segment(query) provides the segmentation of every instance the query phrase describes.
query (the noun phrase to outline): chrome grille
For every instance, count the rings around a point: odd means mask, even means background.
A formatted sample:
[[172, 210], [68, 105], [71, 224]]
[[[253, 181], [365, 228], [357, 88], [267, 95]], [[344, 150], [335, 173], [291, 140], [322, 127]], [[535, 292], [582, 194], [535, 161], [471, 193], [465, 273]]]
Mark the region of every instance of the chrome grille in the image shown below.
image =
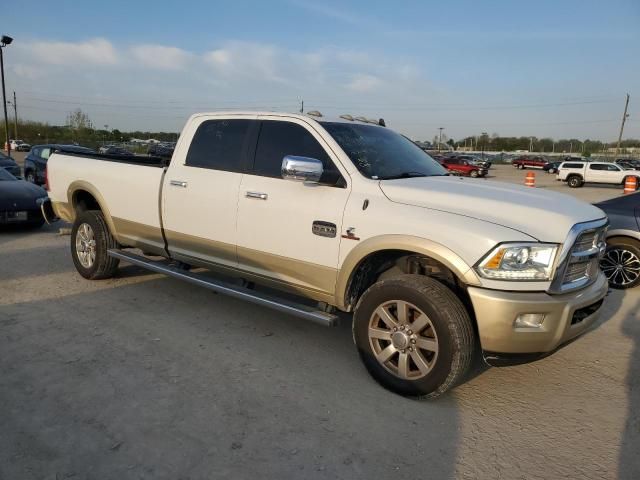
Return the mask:
[[607, 226], [607, 219], [585, 223], [574, 226], [562, 250], [560, 259], [550, 291], [560, 293], [570, 290], [584, 287], [596, 280], [599, 269], [599, 259], [604, 250], [604, 242]]

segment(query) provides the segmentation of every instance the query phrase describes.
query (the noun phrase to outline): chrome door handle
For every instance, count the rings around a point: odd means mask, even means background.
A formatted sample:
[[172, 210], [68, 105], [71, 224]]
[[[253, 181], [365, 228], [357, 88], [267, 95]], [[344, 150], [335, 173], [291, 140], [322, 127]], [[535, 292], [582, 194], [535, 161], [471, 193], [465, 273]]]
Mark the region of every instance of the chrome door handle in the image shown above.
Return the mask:
[[187, 187], [187, 182], [183, 181], [175, 180], [170, 180], [170, 185], [185, 188]]
[[247, 191], [245, 195], [248, 198], [252, 198], [264, 200], [267, 200], [268, 196], [266, 193]]

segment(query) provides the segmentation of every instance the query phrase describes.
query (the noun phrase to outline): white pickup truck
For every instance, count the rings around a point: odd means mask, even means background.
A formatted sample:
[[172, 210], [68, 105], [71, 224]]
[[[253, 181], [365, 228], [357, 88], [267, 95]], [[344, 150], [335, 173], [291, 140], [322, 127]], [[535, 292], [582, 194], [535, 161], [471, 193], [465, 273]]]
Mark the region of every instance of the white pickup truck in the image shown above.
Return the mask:
[[623, 185], [628, 177], [635, 177], [640, 181], [640, 171], [625, 169], [618, 165], [613, 163], [603, 162], [593, 162], [565, 161], [559, 167], [557, 177], [558, 180], [565, 181], [570, 187], [575, 188], [581, 187], [586, 183], [593, 183]]
[[[597, 263], [605, 247], [606, 216], [597, 208], [565, 195], [495, 182], [449, 176], [444, 168], [409, 140], [387, 128], [356, 121], [292, 114], [234, 112], [195, 114], [187, 121], [170, 162], [151, 158], [53, 153], [46, 172], [51, 203], [42, 205], [48, 219], [55, 214], [72, 223], [71, 252], [77, 271], [88, 280], [114, 276], [120, 259], [220, 292], [327, 325], [334, 325], [343, 312], [353, 312], [353, 338], [368, 372], [386, 388], [404, 395], [435, 397], [463, 380], [479, 348], [489, 364], [515, 363], [541, 357], [587, 330], [596, 319], [609, 286]], [[265, 287], [293, 293], [296, 300], [265, 293]], [[240, 280], [221, 280], [203, 268]]]

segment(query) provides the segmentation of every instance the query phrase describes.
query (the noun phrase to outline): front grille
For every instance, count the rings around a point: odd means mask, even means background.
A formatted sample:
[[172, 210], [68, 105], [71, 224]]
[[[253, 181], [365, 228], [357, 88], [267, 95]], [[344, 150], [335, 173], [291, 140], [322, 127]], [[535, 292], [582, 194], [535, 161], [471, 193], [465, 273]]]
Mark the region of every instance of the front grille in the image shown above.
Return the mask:
[[575, 225], [569, 236], [568, 243], [574, 237], [573, 243], [565, 245], [565, 250], [558, 266], [551, 291], [559, 293], [570, 290], [584, 287], [596, 280], [599, 269], [599, 261], [603, 248], [607, 224], [605, 220]]

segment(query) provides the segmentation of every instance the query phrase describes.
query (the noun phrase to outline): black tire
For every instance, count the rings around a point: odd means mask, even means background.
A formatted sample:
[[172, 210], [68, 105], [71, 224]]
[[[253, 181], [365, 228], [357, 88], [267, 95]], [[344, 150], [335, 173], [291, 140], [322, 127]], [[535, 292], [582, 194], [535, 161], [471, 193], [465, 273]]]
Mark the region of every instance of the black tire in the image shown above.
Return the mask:
[[[355, 310], [353, 322], [353, 337], [360, 356], [368, 372], [385, 388], [401, 395], [419, 397], [435, 398], [460, 383], [465, 377], [473, 361], [476, 341], [471, 319], [459, 298], [448, 288], [434, 279], [420, 275], [402, 275], [375, 283], [361, 296]], [[395, 300], [411, 304], [426, 314], [435, 333], [437, 348], [437, 356], [431, 357], [433, 362], [430, 371], [419, 378], [414, 379], [402, 378], [390, 371], [376, 359], [376, 352], [369, 337], [369, 326], [378, 307]], [[390, 358], [400, 357], [401, 351], [396, 351]], [[409, 360], [413, 366], [418, 367], [414, 360]], [[408, 328], [413, 324], [409, 322], [406, 332], [412, 333]], [[390, 339], [387, 347], [393, 343]]]
[[526, 167], [522, 164], [518, 164], [518, 167], [517, 168], [521, 170], [524, 170], [525, 168]]
[[[118, 249], [119, 245], [111, 234], [101, 211], [93, 210], [78, 212], [71, 233], [71, 252], [74, 264], [78, 272], [85, 278], [92, 280], [96, 280], [109, 278], [113, 276], [119, 264], [119, 260], [109, 256], [106, 252], [110, 249]], [[84, 224], [88, 224], [92, 231], [94, 236], [95, 246], [95, 260], [89, 265], [84, 265], [79, 256], [78, 250], [76, 246], [79, 228]]]
[[[607, 247], [606, 252], [600, 262], [601, 268], [607, 277], [611, 288], [618, 289], [626, 289], [636, 287], [640, 282], [640, 242], [632, 238], [622, 237], [617, 237], [607, 240]], [[616, 271], [616, 265], [623, 265], [623, 271]]]
[[572, 176], [570, 176], [567, 180], [569, 187], [574, 188], [578, 188], [582, 187], [584, 182], [583, 182], [582, 178], [576, 175]]
[[476, 178], [480, 175], [479, 174], [478, 170], [472, 170], [470, 173], [470, 177], [475, 178]]

